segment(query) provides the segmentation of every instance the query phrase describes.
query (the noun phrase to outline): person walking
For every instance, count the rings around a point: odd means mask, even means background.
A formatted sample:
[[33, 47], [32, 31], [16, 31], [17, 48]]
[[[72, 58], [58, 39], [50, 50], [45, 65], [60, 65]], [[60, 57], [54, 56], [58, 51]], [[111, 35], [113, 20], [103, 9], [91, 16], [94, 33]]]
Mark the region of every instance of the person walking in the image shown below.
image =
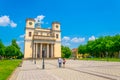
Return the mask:
[[62, 59], [60, 58], [58, 58], [59, 69], [60, 68], [61, 68], [62, 63]]
[[63, 62], [63, 68], [65, 68], [65, 65], [66, 61], [64, 57]]

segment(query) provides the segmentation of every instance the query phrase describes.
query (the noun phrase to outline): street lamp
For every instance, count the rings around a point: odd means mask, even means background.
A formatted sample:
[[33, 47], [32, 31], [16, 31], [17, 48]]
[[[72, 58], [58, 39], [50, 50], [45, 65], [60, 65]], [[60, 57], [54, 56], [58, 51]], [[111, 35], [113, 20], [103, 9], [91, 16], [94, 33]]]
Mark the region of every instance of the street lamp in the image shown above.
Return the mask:
[[44, 58], [45, 52], [45, 48], [43, 48], [42, 53], [43, 64], [42, 65], [42, 69], [45, 69]]

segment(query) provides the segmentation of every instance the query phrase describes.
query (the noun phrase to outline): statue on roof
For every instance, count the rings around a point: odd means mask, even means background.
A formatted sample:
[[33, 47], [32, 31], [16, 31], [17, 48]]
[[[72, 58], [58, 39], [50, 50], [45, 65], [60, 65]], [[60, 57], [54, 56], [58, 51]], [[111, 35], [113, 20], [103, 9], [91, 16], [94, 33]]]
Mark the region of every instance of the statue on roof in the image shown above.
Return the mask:
[[37, 21], [36, 19], [35, 27], [40, 28], [41, 28], [41, 22], [39, 18]]

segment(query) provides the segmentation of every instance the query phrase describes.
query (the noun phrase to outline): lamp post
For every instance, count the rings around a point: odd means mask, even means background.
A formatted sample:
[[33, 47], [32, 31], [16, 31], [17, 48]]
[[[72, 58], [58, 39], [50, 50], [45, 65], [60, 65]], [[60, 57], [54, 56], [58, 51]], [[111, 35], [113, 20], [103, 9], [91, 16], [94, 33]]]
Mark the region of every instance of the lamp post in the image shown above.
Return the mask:
[[42, 69], [45, 69], [44, 58], [45, 52], [45, 48], [43, 48], [42, 53], [43, 64], [42, 65]]

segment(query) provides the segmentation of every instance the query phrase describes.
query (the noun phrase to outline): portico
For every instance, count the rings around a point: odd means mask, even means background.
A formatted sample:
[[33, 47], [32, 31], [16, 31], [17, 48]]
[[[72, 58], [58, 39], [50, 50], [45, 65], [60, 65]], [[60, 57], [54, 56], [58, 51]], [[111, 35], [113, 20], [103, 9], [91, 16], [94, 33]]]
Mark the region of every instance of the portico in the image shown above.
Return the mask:
[[31, 57], [36, 58], [42, 58], [42, 54], [43, 48], [45, 51], [44, 57], [47, 58], [54, 58], [54, 44], [48, 43], [33, 43], [33, 56]]

